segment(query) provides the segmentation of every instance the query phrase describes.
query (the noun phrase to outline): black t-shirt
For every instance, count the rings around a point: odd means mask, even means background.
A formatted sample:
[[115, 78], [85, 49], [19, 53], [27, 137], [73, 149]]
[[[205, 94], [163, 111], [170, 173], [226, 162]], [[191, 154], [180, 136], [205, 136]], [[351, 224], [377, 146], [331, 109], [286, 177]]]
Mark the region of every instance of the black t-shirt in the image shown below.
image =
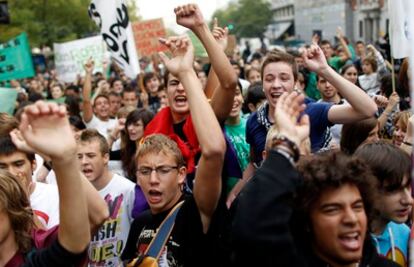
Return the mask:
[[[200, 215], [193, 196], [186, 196], [185, 201], [178, 212], [172, 232], [166, 244], [166, 246], [159, 259], [164, 262], [167, 261], [168, 265], [159, 264], [162, 266], [176, 267], [181, 266], [219, 266], [217, 256], [218, 254], [217, 250], [220, 246], [218, 244], [218, 238], [217, 227], [214, 227], [218, 223], [212, 221], [208, 233], [204, 234]], [[143, 213], [133, 221], [130, 230], [126, 245], [121, 257], [122, 261], [134, 259], [139, 254], [144, 254], [147, 247], [156, 233], [156, 229], [160, 226], [165, 217], [169, 214], [170, 210], [154, 215], [147, 211]]]
[[29, 255], [27, 262], [21, 267], [53, 267], [57, 266], [66, 267], [83, 266], [82, 262], [85, 262], [87, 257], [86, 251], [82, 253], [77, 254], [70, 252], [66, 249], [59, 243], [57, 238], [50, 246], [41, 250], [37, 251], [30, 256]]

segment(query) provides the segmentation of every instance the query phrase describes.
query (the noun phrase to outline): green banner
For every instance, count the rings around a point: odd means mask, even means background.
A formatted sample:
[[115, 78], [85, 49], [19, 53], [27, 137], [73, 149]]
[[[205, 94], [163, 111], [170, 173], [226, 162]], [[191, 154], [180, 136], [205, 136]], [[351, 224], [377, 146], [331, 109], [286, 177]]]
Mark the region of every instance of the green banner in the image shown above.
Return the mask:
[[12, 116], [15, 108], [15, 105], [18, 93], [17, 90], [8, 88], [0, 88], [0, 112], [5, 112], [11, 114]]
[[193, 45], [194, 46], [195, 54], [196, 57], [202, 57], [200, 58], [207, 57], [208, 57], [208, 55], [204, 47], [201, 42], [198, 38], [192, 31], [188, 31], [187, 34], [188, 34]]
[[15, 38], [10, 40], [6, 43], [0, 44], [0, 81], [33, 77], [35, 74], [33, 66], [29, 43], [26, 33], [22, 33]]

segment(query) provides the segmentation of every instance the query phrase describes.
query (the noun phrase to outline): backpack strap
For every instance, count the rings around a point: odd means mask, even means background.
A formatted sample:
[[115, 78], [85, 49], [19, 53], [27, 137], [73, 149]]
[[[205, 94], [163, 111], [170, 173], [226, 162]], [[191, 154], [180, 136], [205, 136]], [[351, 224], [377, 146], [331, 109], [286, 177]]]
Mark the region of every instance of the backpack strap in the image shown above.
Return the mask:
[[166, 242], [170, 235], [172, 231], [173, 225], [174, 227], [176, 217], [184, 201], [180, 201], [182, 202], [177, 203], [167, 216], [163, 221], [160, 226], [157, 233], [152, 240], [147, 249], [145, 253], [146, 256], [149, 256], [158, 260], [159, 257], [161, 253], [163, 247], [165, 246]]

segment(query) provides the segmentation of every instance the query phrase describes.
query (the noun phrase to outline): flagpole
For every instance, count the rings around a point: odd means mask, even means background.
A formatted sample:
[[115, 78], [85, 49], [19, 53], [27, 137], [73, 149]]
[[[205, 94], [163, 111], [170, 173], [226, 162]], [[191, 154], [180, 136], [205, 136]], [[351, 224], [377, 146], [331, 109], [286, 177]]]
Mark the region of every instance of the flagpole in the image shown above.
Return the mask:
[[394, 62], [394, 58], [391, 54], [391, 65], [392, 81], [392, 92], [394, 93], [396, 91], [395, 78], [395, 71]]
[[[410, 46], [408, 60], [409, 58], [409, 67], [407, 71], [407, 75], [410, 74], [411, 79], [409, 79], [410, 96], [411, 114], [414, 114], [414, 57], [414, 20], [412, 16], [408, 20], [408, 28], [409, 42]], [[409, 249], [409, 256], [410, 254], [409, 265], [410, 267], [414, 267], [414, 232], [412, 227]], [[414, 3], [410, 0], [408, 3], [408, 14], [413, 14], [414, 10]], [[411, 162], [414, 162], [414, 155], [412, 150], [411, 153]], [[412, 175], [414, 174], [414, 164], [411, 171]], [[414, 125], [408, 125], [412, 127], [413, 132], [414, 130]]]

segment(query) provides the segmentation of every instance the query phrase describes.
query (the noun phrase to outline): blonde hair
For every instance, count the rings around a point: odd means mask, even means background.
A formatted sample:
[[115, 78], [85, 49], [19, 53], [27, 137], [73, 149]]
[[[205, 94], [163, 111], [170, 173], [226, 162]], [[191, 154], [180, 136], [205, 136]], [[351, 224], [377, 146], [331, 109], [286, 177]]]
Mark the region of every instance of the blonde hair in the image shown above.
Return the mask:
[[401, 127], [400, 127], [403, 132], [407, 132], [408, 123], [409, 119], [410, 118], [412, 114], [411, 111], [407, 110], [399, 112], [395, 115], [394, 122], [393, 120], [395, 126], [400, 123]]
[[137, 150], [136, 157], [136, 163], [139, 158], [144, 156], [150, 153], [157, 153], [172, 154], [176, 162], [179, 167], [186, 166], [186, 164], [182, 154], [176, 143], [168, 137], [162, 134], [153, 134], [146, 137], [142, 138]]

